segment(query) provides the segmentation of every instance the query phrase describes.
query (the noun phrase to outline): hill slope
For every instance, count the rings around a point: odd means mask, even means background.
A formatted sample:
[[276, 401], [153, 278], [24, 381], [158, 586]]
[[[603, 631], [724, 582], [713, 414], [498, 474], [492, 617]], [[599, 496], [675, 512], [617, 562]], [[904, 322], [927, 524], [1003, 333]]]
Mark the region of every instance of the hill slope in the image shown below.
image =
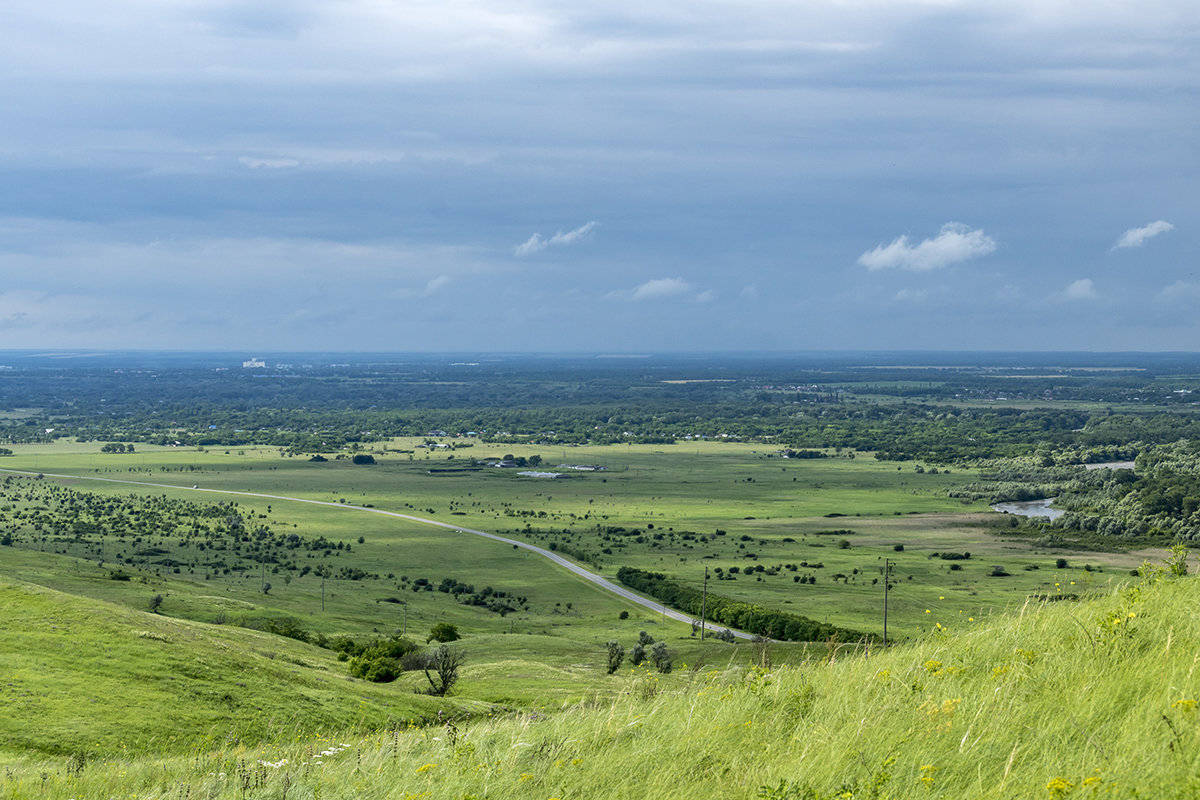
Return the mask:
[[9, 751], [109, 754], [123, 751], [180, 751], [208, 740], [216, 744], [277, 738], [282, 730], [301, 736], [359, 726], [375, 730], [391, 721], [434, 716], [449, 704], [399, 688], [352, 680], [331, 652], [273, 635], [167, 618], [7, 579], [0, 579], [0, 607], [5, 611], [0, 633], [0, 740]]
[[68, 773], [67, 764], [21, 766], [3, 779], [5, 791], [53, 796], [151, 796], [379, 798], [732, 798], [973, 798], [1196, 797], [1200, 788], [1200, 584], [1191, 579], [1145, 581], [1097, 600], [1027, 608], [977, 627], [973, 623], [886, 651], [797, 668], [696, 670], [685, 690], [661, 691], [654, 675], [639, 670], [625, 675], [625, 692], [615, 701], [450, 726], [344, 739], [346, 750], [314, 737], [254, 751], [231, 747], [184, 759], [129, 758]]

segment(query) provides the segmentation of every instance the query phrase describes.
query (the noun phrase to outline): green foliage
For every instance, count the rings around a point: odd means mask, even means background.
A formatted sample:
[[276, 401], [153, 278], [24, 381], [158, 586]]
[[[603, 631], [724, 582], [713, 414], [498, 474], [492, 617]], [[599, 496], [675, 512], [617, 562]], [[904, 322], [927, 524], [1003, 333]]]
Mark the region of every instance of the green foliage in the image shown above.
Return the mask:
[[446, 696], [457, 683], [460, 677], [460, 670], [465, 661], [465, 652], [460, 649], [452, 648], [444, 643], [429, 654], [424, 664], [424, 671], [430, 686], [429, 693], [436, 696]]
[[354, 649], [356, 654], [349, 660], [349, 671], [352, 676], [378, 683], [392, 682], [405, 671], [404, 658], [417, 651], [419, 646], [404, 637], [392, 637], [384, 639], [378, 639], [364, 645], [353, 647], [338, 647], [344, 652]]
[[457, 626], [453, 624], [445, 622], [434, 623], [431, 629], [426, 641], [435, 641], [441, 643], [456, 641], [461, 639]]
[[664, 641], [654, 642], [651, 648], [650, 659], [656, 670], [661, 673], [671, 673], [673, 666], [672, 658]]
[[607, 674], [614, 674], [620, 667], [625, 657], [625, 649], [617, 640], [609, 640], [606, 646], [607, 664]]
[[[787, 641], [821, 641], [834, 638], [844, 641], [854, 641], [869, 637], [859, 632], [815, 621], [799, 615], [768, 609], [757, 605], [740, 602], [710, 592], [707, 597], [707, 617], [714, 622], [773, 639]], [[703, 592], [668, 579], [664, 574], [623, 567], [617, 573], [618, 580], [631, 588], [645, 593], [686, 613], [699, 616], [704, 602]]]
[[373, 455], [360, 453], [353, 456], [351, 460], [353, 464], [360, 465], [373, 465], [377, 463]]

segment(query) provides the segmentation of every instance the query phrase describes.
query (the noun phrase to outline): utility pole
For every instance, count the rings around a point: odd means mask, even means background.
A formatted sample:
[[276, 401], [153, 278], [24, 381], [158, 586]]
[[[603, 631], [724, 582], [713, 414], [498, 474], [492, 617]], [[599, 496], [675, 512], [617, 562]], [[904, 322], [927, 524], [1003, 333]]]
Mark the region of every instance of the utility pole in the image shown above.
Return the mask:
[[709, 570], [707, 566], [705, 566], [705, 571], [703, 587], [701, 623], [701, 641], [704, 641], [705, 637], [706, 621], [706, 610], [707, 588], [709, 577]]
[[888, 611], [888, 600], [890, 577], [890, 560], [885, 558], [884, 579], [885, 577], [884, 596], [883, 629], [883, 642], [885, 649], [888, 645], [887, 627]]

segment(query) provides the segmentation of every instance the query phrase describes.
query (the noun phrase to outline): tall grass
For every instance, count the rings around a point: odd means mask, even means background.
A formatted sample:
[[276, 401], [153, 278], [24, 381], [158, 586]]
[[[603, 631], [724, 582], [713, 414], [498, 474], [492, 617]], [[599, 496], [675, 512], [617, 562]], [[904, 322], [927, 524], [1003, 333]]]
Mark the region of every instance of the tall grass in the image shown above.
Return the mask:
[[774, 669], [733, 664], [720, 669], [691, 669], [689, 680], [666, 692], [652, 672], [624, 670], [618, 699], [538, 712], [337, 739], [281, 736], [275, 744], [255, 749], [232, 747], [165, 759], [129, 757], [80, 765], [67, 760], [15, 762], [0, 777], [2, 797], [305, 798], [747, 798], [982, 798], [1197, 797], [1200, 790], [1200, 584], [1188, 579], [1144, 581], [1088, 602], [1028, 605], [1014, 614], [933, 634], [898, 648]]

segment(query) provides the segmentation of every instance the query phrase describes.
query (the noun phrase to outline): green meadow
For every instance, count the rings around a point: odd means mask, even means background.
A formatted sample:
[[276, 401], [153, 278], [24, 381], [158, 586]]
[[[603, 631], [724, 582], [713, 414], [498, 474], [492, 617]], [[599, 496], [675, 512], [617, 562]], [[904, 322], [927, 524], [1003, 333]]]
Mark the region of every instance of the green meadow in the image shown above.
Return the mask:
[[[77, 750], [54, 755], [9, 752], [0, 782], [5, 797], [272, 798], [610, 798], [647, 797], [811, 799], [842, 798], [1191, 798], [1200, 790], [1200, 687], [1194, 674], [1200, 633], [1195, 580], [1160, 573], [1080, 602], [1030, 603], [969, 628], [929, 633], [886, 651], [826, 653], [790, 667], [773, 662], [771, 648], [718, 664], [696, 663], [666, 676], [636, 668], [608, 677], [606, 695], [465, 719], [441, 719], [431, 724], [400, 724], [369, 732], [348, 728], [317, 733], [274, 719], [271, 734], [255, 744], [220, 731], [235, 731], [231, 718], [207, 739], [175, 754], [133, 739], [114, 751]], [[150, 705], [148, 725], [172, 731], [175, 709], [198, 705], [180, 698], [180, 689], [199, 688], [215, 646], [236, 642], [190, 624], [112, 610], [113, 622], [85, 634], [79, 617], [100, 611], [83, 600], [3, 583], [6, 605], [39, 624], [64, 625], [87, 644], [157, 671], [174, 671], [180, 687], [160, 698], [148, 684], [139, 698], [96, 696], [94, 705], [109, 725], [131, 727], [117, 702]], [[276, 688], [281, 703], [295, 702], [285, 663], [253, 685], [258, 692]], [[163, 655], [192, 635], [195, 657], [172, 662]], [[51, 631], [38, 633], [38, 645], [49, 649], [41, 670], [56, 661]], [[27, 694], [34, 677], [25, 675], [20, 690]], [[364, 689], [346, 680], [346, 695]], [[286, 650], [300, 661], [312, 654]], [[362, 696], [366, 706], [384, 701]]]
[[[605, 593], [525, 550], [446, 529], [366, 512], [363, 506], [489, 531], [554, 549], [611, 578], [621, 565], [659, 571], [687, 584], [702, 586], [707, 568], [710, 591], [858, 630], [882, 631], [884, 561], [890, 562], [889, 635], [903, 637], [1019, 605], [1030, 595], [1077, 594], [1109, 586], [1154, 553], [1040, 553], [1024, 540], [999, 536], [986, 522], [999, 516], [984, 506], [950, 498], [946, 491], [974, 478], [970, 471], [916, 471], [915, 466], [833, 453], [829, 458], [784, 459], [762, 446], [718, 442], [566, 448], [505, 447], [448, 439], [451, 448], [430, 451], [419, 438], [374, 447], [375, 465], [361, 466], [329, 453], [325, 463], [287, 456], [274, 448], [198, 449], [139, 446], [134, 454], [101, 454], [98, 443], [18, 446], [2, 466], [51, 476], [13, 478], [14, 485], [64, 487], [94, 495], [162, 497], [206, 504], [233, 503], [250, 525], [347, 544], [348, 550], [297, 552], [290, 570], [245, 560], [208, 570], [194, 540], [161, 530], [143, 531], [139, 545], [99, 533], [34, 532], [12, 512], [44, 501], [12, 501], [7, 524], [15, 528], [15, 551], [56, 553], [60, 559], [7, 560], [7, 574], [77, 593], [141, 608], [152, 589], [164, 595], [162, 614], [207, 622], [256, 613], [289, 614], [326, 635], [426, 629], [436, 621], [450, 621], [469, 633], [561, 634], [599, 644], [628, 627], [616, 619], [623, 610], [643, 624], [687, 631], [687, 626], [652, 619], [637, 606]], [[411, 591], [419, 578], [437, 584], [446, 578], [525, 599], [504, 616], [457, 603], [445, 593]], [[520, 457], [541, 456], [540, 471], [562, 473], [560, 480], [520, 476], [521, 469], [476, 466], [514, 452]], [[105, 580], [116, 564], [146, 583]], [[161, 566], [160, 556], [137, 556], [149, 546], [165, 551], [175, 568]], [[356, 580], [334, 578], [348, 568], [372, 576]], [[320, 505], [250, 495], [276, 495], [322, 501]], [[602, 471], [575, 471], [559, 464], [600, 466]]]
[[[0, 589], [7, 618], [0, 635], [0, 791], [7, 797], [758, 797], [779, 798], [1088, 796], [1150, 787], [1169, 797], [1192, 766], [1169, 751], [1194, 752], [1196, 688], [1190, 674], [1194, 595], [1187, 581], [1140, 581], [1129, 573], [1162, 552], [1052, 552], [1010, 531], [988, 507], [949, 496], [977, 474], [830, 450], [822, 458], [784, 459], [774, 448], [730, 442], [574, 447], [498, 446], [471, 440], [396, 439], [311, 460], [274, 447], [197, 448], [136, 445], [133, 453], [102, 453], [98, 442], [14, 445], [0, 466]], [[613, 580], [622, 566], [656, 571], [711, 593], [878, 635], [883, 627], [885, 563], [889, 565], [888, 650], [861, 642], [725, 643], [585, 582], [536, 553], [458, 530], [459, 525], [547, 548]], [[457, 626], [467, 661], [451, 694], [435, 698], [419, 668], [383, 685], [356, 678], [324, 641], [404, 635], [420, 644], [438, 622]], [[667, 645], [674, 669], [606, 668], [606, 642], [632, 647], [642, 631]], [[561, 478], [521, 476], [522, 468], [487, 466], [511, 454]], [[1081, 693], [1079, 675], [1103, 668], [1091, 686], [1112, 704]], [[1154, 658], [1164, 685], [1133, 679]], [[1137, 757], [1155, 766], [1153, 776], [1136, 775]], [[1036, 728], [1040, 750], [1020, 744]]]

